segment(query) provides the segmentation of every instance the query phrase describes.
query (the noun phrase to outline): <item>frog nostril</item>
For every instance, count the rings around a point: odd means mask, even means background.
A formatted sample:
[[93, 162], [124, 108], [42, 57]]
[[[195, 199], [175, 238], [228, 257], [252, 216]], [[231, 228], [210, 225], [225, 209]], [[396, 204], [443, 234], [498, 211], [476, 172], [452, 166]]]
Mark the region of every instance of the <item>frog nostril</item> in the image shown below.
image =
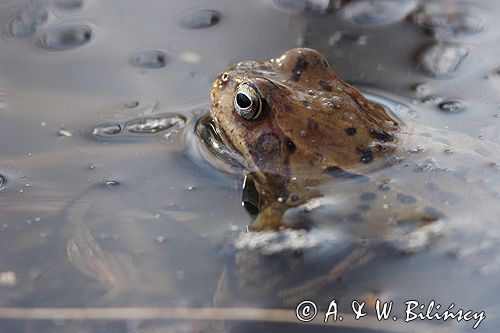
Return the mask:
[[246, 94], [242, 93], [238, 93], [236, 99], [237, 104], [241, 109], [245, 109], [250, 107], [252, 105], [252, 101], [251, 100]]

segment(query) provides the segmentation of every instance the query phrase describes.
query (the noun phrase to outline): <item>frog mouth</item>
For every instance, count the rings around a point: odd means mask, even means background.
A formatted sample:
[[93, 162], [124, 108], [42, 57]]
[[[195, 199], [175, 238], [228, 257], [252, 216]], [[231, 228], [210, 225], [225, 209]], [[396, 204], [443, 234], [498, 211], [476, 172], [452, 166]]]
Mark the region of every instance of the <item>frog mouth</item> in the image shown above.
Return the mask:
[[241, 153], [237, 151], [234, 147], [225, 143], [228, 140], [223, 140], [224, 133], [220, 131], [211, 116], [209, 113], [198, 120], [195, 127], [196, 136], [201, 139], [205, 146], [211, 154], [213, 156], [219, 160], [224, 162], [232, 168], [240, 170], [245, 169], [246, 164]]

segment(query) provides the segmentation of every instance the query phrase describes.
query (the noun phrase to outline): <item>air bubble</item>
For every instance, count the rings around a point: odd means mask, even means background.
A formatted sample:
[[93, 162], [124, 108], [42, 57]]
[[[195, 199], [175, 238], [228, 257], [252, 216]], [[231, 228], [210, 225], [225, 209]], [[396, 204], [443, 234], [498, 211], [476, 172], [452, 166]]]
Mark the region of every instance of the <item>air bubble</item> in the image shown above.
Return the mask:
[[349, 2], [344, 8], [346, 17], [356, 24], [370, 26], [381, 25], [385, 25], [400, 21], [410, 14], [416, 8], [418, 1], [414, 0], [376, 0], [378, 1], [370, 0], [358, 0]]
[[464, 47], [459, 45], [447, 43], [436, 43], [425, 49], [420, 58], [420, 63], [424, 71], [431, 76], [438, 78], [448, 77], [455, 72], [459, 65], [468, 54], [468, 50]]
[[50, 51], [61, 51], [68, 50], [80, 47], [88, 43], [91, 39], [93, 35], [93, 32], [90, 26], [81, 24], [79, 25], [61, 25], [50, 29], [42, 35], [39, 41], [39, 46], [44, 49]]
[[131, 100], [125, 103], [125, 107], [129, 109], [137, 108], [140, 104], [140, 101], [138, 100]]
[[54, 5], [58, 8], [64, 10], [75, 10], [83, 8], [84, 2], [83, 0], [56, 0], [55, 2], [54, 0]]
[[278, 8], [288, 10], [295, 12], [313, 12], [323, 14], [330, 8], [330, 0], [273, 0], [273, 2]]
[[457, 101], [446, 101], [439, 104], [439, 109], [444, 112], [449, 113], [459, 113], [463, 111], [464, 111], [465, 107], [464, 106], [461, 102]]
[[105, 181], [104, 184], [105, 187], [115, 187], [121, 184], [118, 181], [114, 180], [108, 180], [110, 181]]
[[112, 136], [117, 134], [121, 132], [122, 128], [119, 124], [114, 124], [104, 123], [96, 126], [93, 131], [93, 135], [99, 137], [103, 137]]
[[142, 134], [145, 133], [155, 133], [159, 132], [164, 131], [174, 126], [183, 126], [186, 122], [186, 118], [182, 116], [178, 115], [170, 115], [172, 116], [158, 117], [154, 117], [137, 119], [130, 121], [126, 124], [126, 130], [132, 133]]
[[143, 51], [140, 51], [133, 55], [130, 60], [131, 65], [135, 67], [149, 69], [155, 69], [162, 68], [166, 66], [167, 58], [166, 54], [164, 52], [157, 50], [147, 50]]
[[446, 4], [442, 3], [431, 3], [427, 4], [414, 16], [414, 20], [421, 26], [434, 32], [438, 35], [450, 36], [471, 35], [481, 32], [484, 28], [484, 21], [483, 16], [479, 9], [470, 5], [457, 3], [451, 3], [447, 2]]
[[10, 34], [15, 37], [25, 37], [32, 36], [38, 29], [42, 25], [47, 22], [48, 17], [48, 13], [47, 9], [37, 5], [33, 5], [23, 9], [15, 15], [12, 19], [9, 24], [8, 30]]
[[5, 177], [6, 176], [4, 176], [0, 174], [0, 188], [2, 188], [2, 187], [6, 182], [7, 181]]
[[183, 16], [180, 20], [180, 24], [183, 28], [188, 29], [202, 29], [210, 27], [216, 25], [220, 20], [220, 13], [214, 10], [207, 9], [199, 10], [200, 9], [191, 11]]
[[433, 105], [440, 103], [443, 99], [444, 98], [438, 95], [430, 95], [422, 98], [421, 102], [424, 104], [435, 104]]
[[423, 97], [429, 94], [429, 88], [427, 85], [423, 84], [417, 84], [413, 86], [413, 90], [415, 91], [415, 95], [418, 97]]

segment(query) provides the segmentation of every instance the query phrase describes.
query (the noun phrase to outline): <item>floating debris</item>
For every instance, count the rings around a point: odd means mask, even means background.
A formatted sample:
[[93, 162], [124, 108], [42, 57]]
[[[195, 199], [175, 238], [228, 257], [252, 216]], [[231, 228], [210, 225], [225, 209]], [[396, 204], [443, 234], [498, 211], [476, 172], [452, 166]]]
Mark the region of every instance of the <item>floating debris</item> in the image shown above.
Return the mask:
[[64, 129], [59, 129], [57, 133], [59, 137], [71, 137], [73, 136], [72, 132], [69, 131]]
[[185, 51], [187, 52], [183, 52], [180, 56], [180, 60], [185, 63], [192, 64], [197, 64], [201, 62], [202, 58], [200, 54], [195, 52], [189, 51]]
[[4, 272], [0, 272], [0, 287], [12, 287], [16, 285], [17, 284], [17, 280], [16, 275], [14, 272], [10, 271], [6, 271]]

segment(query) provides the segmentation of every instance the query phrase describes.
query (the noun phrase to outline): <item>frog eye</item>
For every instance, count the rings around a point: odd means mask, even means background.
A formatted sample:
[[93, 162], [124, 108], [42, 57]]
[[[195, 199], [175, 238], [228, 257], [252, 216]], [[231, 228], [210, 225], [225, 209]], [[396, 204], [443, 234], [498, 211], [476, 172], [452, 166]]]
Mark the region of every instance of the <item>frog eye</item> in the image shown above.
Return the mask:
[[243, 118], [247, 120], [256, 120], [260, 116], [262, 109], [261, 97], [257, 89], [253, 84], [248, 82], [245, 82], [240, 84], [237, 90], [234, 100], [234, 106], [239, 115]]

